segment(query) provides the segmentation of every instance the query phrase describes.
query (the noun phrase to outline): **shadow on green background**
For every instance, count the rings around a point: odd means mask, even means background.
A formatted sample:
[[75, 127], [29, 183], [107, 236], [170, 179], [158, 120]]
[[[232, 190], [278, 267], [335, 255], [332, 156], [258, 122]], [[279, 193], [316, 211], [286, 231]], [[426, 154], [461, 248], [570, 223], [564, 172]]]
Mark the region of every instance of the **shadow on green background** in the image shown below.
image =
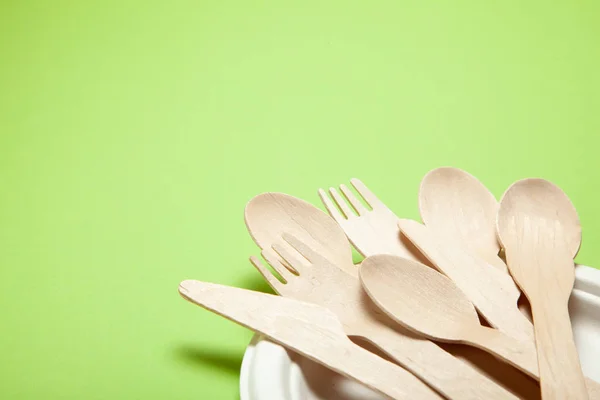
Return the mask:
[[242, 361], [242, 355], [238, 353], [224, 353], [218, 349], [210, 348], [203, 348], [190, 344], [188, 345], [183, 345], [174, 349], [174, 356], [178, 362], [188, 363], [193, 369], [193, 367], [202, 366], [202, 367], [207, 366], [212, 367], [224, 373], [231, 374], [238, 377]]
[[252, 333], [184, 301], [177, 294], [178, 281], [192, 278], [267, 291], [246, 259], [257, 252], [243, 223], [243, 207], [254, 195], [266, 191], [286, 192], [319, 205], [316, 190], [360, 178], [401, 217], [418, 219], [417, 192], [420, 179], [429, 169], [450, 164], [475, 174], [499, 197], [512, 181], [529, 176], [547, 177], [565, 189], [579, 210], [585, 233], [579, 263], [599, 265], [600, 211], [598, 207], [600, 106], [598, 1], [525, 2], [510, 1], [494, 4], [467, 0], [432, 3], [409, 1], [341, 2], [174, 1], [2, 2], [0, 9], [0, 294], [2, 317], [0, 399], [237, 399], [239, 362]]
[[[201, 346], [192, 342], [179, 344], [173, 348], [173, 355], [175, 362], [188, 364], [192, 368], [196, 368], [200, 371], [206, 368], [214, 369], [234, 376], [238, 379], [243, 357], [243, 354], [239, 352], [233, 352], [210, 346]], [[242, 280], [238, 281], [235, 286], [242, 287], [251, 290], [274, 294], [274, 292], [262, 278], [257, 274], [245, 276]]]

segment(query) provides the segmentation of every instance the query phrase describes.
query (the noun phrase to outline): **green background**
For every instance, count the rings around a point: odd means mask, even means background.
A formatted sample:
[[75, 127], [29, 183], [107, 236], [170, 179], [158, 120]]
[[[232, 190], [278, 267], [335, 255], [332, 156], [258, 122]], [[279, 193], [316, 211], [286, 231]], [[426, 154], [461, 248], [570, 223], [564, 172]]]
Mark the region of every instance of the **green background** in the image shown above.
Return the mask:
[[235, 399], [238, 395], [239, 364], [252, 333], [183, 301], [176, 292], [179, 280], [193, 278], [267, 291], [246, 257], [257, 252], [243, 225], [243, 207], [254, 195], [266, 191], [282, 191], [318, 204], [316, 189], [360, 177], [401, 217], [417, 218], [417, 187], [422, 176], [433, 167], [452, 165], [471, 171], [499, 196], [512, 181], [535, 175], [555, 181], [566, 190], [580, 211], [585, 241], [577, 261], [600, 266], [600, 209], [598, 205], [600, 108], [600, 3], [593, 1], [387, 1], [295, 1], [2, 1], [0, 6], [0, 301], [2, 305], [0, 343], [0, 399]]

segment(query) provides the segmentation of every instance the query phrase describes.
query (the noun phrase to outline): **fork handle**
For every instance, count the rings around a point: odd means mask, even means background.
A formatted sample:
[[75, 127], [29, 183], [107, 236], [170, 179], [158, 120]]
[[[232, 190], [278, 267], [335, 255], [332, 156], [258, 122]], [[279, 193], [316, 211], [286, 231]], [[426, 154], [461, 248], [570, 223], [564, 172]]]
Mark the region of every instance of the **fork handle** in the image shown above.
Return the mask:
[[360, 336], [367, 340], [408, 370], [415, 374], [449, 399], [471, 400], [488, 399], [517, 399], [517, 397], [484, 375], [471, 365], [455, 357], [432, 342], [414, 335], [403, 329], [383, 324], [371, 327]]
[[414, 375], [403, 368], [364, 349], [348, 340], [348, 345], [339, 347], [339, 352], [333, 352], [333, 348], [323, 349], [329, 359], [328, 367], [345, 376], [356, 380], [371, 389], [379, 392], [393, 399], [404, 400], [422, 399], [429, 400], [443, 400], [441, 396]]

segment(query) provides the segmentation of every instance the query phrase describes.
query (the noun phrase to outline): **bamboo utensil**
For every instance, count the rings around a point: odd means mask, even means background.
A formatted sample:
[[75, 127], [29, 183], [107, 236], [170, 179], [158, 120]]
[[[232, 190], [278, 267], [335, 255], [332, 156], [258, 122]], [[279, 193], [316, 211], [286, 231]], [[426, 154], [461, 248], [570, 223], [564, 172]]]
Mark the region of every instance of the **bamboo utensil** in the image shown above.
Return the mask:
[[[481, 230], [485, 239], [481, 239], [479, 247], [487, 250], [474, 252], [464, 246], [464, 241], [452, 240], [450, 246], [446, 241], [453, 227], [437, 219], [460, 219], [460, 217], [449, 217], [444, 215], [444, 211], [450, 212], [451, 208], [441, 209], [428, 209], [433, 190], [427, 188], [437, 182], [438, 187], [443, 187], [435, 173], [425, 181], [421, 188], [424, 192], [421, 202], [421, 211], [430, 222], [442, 232], [437, 242], [432, 239], [433, 230], [425, 230], [421, 225], [413, 226], [406, 220], [401, 220], [387, 207], [358, 179], [351, 179], [352, 184], [373, 210], [368, 211], [344, 184], [339, 187], [352, 209], [337, 191], [331, 187], [330, 193], [335, 202], [334, 204], [323, 190], [318, 191], [323, 203], [331, 216], [335, 219], [358, 250], [365, 256], [380, 254], [390, 254], [424, 262], [423, 255], [429, 260], [424, 263], [431, 264], [449, 276], [461, 287], [480, 311], [492, 325], [512, 336], [523, 339], [533, 338], [533, 328], [517, 307], [520, 291], [509, 275], [500, 271], [488, 271], [483, 267], [493, 265], [498, 270], [507, 269], [497, 255], [498, 244], [496, 238], [490, 239], [490, 231], [495, 229], [493, 221], [489, 221], [490, 217], [498, 208], [492, 202], [493, 197], [487, 190], [481, 191], [481, 185], [473, 185], [473, 177], [455, 177], [462, 189], [454, 192], [462, 193], [462, 190], [471, 190], [471, 194], [482, 209], [480, 212], [460, 211], [466, 215], [484, 215], [483, 222], [467, 221], [466, 216], [462, 221], [482, 228], [463, 228], [464, 236], [474, 237], [473, 231]], [[451, 204], [457, 204], [461, 201], [458, 195], [449, 195]], [[446, 254], [435, 247], [450, 248], [450, 254]], [[450, 176], [452, 171], [448, 169], [440, 171]], [[401, 238], [400, 233], [403, 227], [407, 230], [402, 233], [407, 237]], [[480, 253], [486, 253], [485, 259], [481, 259]], [[461, 207], [455, 206], [454, 214], [460, 213], [456, 209]], [[482, 287], [478, 286], [477, 282], [482, 282]], [[337, 210], [335, 203], [343, 212]], [[488, 254], [495, 251], [493, 257]], [[437, 263], [432, 257], [438, 257]], [[482, 227], [487, 223], [488, 228]]]
[[275, 342], [295, 351], [304, 356], [393, 399], [441, 399], [443, 398], [408, 371], [365, 350], [348, 339], [337, 317], [328, 310], [316, 305], [253, 291], [197, 281], [188, 280], [181, 282], [179, 289], [180, 294], [189, 301], [262, 334]]
[[505, 249], [508, 267], [513, 277], [530, 302], [534, 320], [535, 336], [541, 380], [542, 396], [546, 399], [588, 399], [585, 382], [573, 338], [568, 309], [568, 300], [574, 284], [574, 257], [578, 251], [581, 241], [581, 229], [577, 213], [572, 203], [561, 189], [549, 182], [541, 179], [525, 179], [514, 184], [507, 190], [502, 199], [497, 221], [499, 239]]
[[404, 326], [429, 338], [445, 342], [468, 344], [490, 352], [535, 378], [539, 377], [537, 365], [535, 345], [530, 341], [518, 341], [495, 329], [481, 325], [474, 306], [462, 292], [450, 279], [436, 271], [419, 263], [389, 255], [368, 257], [361, 265], [359, 275], [364, 288], [374, 302], [392, 318]]
[[[433, 170], [426, 174], [421, 183], [419, 193], [419, 206], [421, 218], [424, 224], [445, 239], [448, 243], [455, 242], [484, 259], [489, 264], [504, 272], [509, 274], [506, 264], [499, 256], [500, 247], [496, 232], [496, 220], [499, 204], [494, 195], [477, 178], [463, 170], [451, 167], [441, 167]], [[531, 311], [525, 297], [521, 296], [519, 300], [519, 308], [531, 321]]]
[[[371, 191], [360, 181], [356, 179], [351, 179], [352, 185], [367, 204], [366, 210], [347, 187], [340, 185], [340, 192], [333, 188], [329, 190], [331, 198], [321, 189], [319, 195], [329, 214], [337, 221], [356, 248], [365, 256], [369, 256], [377, 254], [392, 254], [419, 261], [427, 265], [431, 264], [407, 238], [402, 235], [397, 225], [398, 217]], [[444, 346], [450, 352], [495, 381], [500, 382], [514, 393], [527, 397], [527, 393], [535, 392], [535, 383], [518, 372], [511, 374], [513, 378], [505, 379], [508, 375], [504, 372], [510, 368], [494, 358], [488, 358], [484, 355], [466, 346]], [[491, 258], [496, 258], [496, 262], [502, 262], [497, 258], [497, 250]], [[512, 285], [516, 289], [511, 277], [507, 283]], [[491, 226], [495, 231], [495, 221], [491, 221]], [[357, 204], [358, 214], [352, 204]], [[513, 300], [508, 298], [509, 305]], [[519, 296], [516, 292], [515, 298]]]
[[[517, 392], [538, 395], [535, 382], [508, 365], [540, 380], [544, 399], [600, 399], [600, 385], [583, 376], [572, 337], [567, 304], [574, 280], [574, 258], [580, 246], [581, 232], [576, 211], [564, 193], [547, 181], [532, 179], [516, 182], [505, 194], [500, 207], [491, 193], [473, 176], [455, 168], [438, 168], [425, 175], [419, 192], [419, 206], [425, 226], [410, 220], [400, 220], [359, 180], [350, 181], [362, 199], [345, 186], [318, 194], [333, 219], [307, 203], [283, 194], [269, 193], [255, 197], [247, 206], [245, 217], [249, 231], [274, 273], [253, 256], [250, 260], [274, 290], [286, 298], [195, 281], [181, 282], [180, 293], [189, 300], [252, 329], [341, 374], [354, 379], [383, 394], [395, 398], [504, 399], [517, 398], [503, 387], [514, 387], [514, 380], [495, 382], [499, 371], [490, 365], [475, 370], [470, 355], [460, 349], [481, 349], [507, 362], [503, 365], [534, 389]], [[535, 329], [517, 308], [520, 287], [532, 304]], [[366, 259], [360, 269], [354, 265], [347, 236]], [[351, 341], [349, 336], [368, 341], [367, 351]], [[498, 257], [500, 241], [505, 250], [508, 266]], [[477, 312], [487, 320], [494, 329], [480, 325]], [[428, 339], [446, 343], [442, 346], [466, 362], [456, 358]], [[383, 351], [402, 368], [378, 356]], [[440, 273], [417, 261], [432, 264]]]
[[[256, 209], [250, 202], [246, 210], [246, 222], [252, 236], [263, 250], [263, 257], [278, 272], [285, 282], [279, 280], [254, 257], [250, 260], [275, 291], [284, 296], [316, 303], [333, 311], [343, 324], [346, 334], [367, 340], [443, 394], [454, 399], [515, 398], [511, 394], [464, 362], [455, 358], [430, 341], [419, 337], [399, 326], [378, 310], [362, 290], [358, 277], [344, 272], [351, 266], [356, 269], [349, 259], [347, 268], [332, 263], [316, 249], [312, 248], [303, 242], [322, 235], [317, 232], [322, 223], [326, 225], [335, 221], [315, 208], [316, 212], [307, 210], [311, 206], [301, 200], [282, 194], [271, 194], [267, 197], [262, 195], [255, 201], [260, 201], [263, 212], [268, 215], [266, 200], [273, 201], [275, 209], [286, 203], [286, 211], [279, 214], [279, 218], [262, 218], [253, 214]], [[340, 243], [329, 243], [332, 247], [340, 249], [345, 254], [350, 245], [343, 236]], [[303, 236], [299, 237], [286, 233], [288, 229]], [[310, 218], [310, 228], [302, 228], [309, 227], [303, 218]], [[279, 240], [272, 239], [280, 235]], [[283, 197], [285, 201], [277, 198]]]
[[[352, 276], [357, 276], [358, 272], [352, 261], [352, 251], [345, 235], [336, 222], [330, 218], [326, 214], [309, 203], [283, 193], [265, 193], [254, 197], [245, 207], [245, 223], [251, 236], [257, 245], [262, 248], [270, 248], [272, 244], [281, 240], [282, 229], [262, 229], [261, 226], [276, 226], [282, 222], [285, 226], [280, 226], [289, 234], [302, 238], [311, 247], [315, 249], [331, 262]], [[295, 223], [286, 223], [291, 220]]]
[[433, 170], [426, 174], [421, 183], [419, 193], [419, 209], [422, 220], [425, 225], [448, 243], [455, 243], [474, 252], [497, 269], [508, 273], [506, 265], [498, 256], [500, 248], [496, 233], [496, 217], [499, 205], [493, 194], [476, 178], [470, 174], [457, 168], [447, 167], [441, 167]]
[[[472, 304], [460, 289], [447, 277], [419, 263], [397, 257], [386, 255], [368, 257], [361, 265], [359, 274], [363, 287], [373, 301], [393, 319], [408, 328], [430, 338], [444, 342], [468, 344], [488, 352], [502, 359], [535, 379], [540, 380], [540, 370], [538, 366], [535, 343], [531, 341], [518, 341], [495, 329], [480, 325], [477, 314]], [[595, 400], [600, 395], [598, 385], [595, 381], [586, 378], [585, 395]], [[561, 342], [556, 342], [554, 346], [560, 346]]]
[[350, 182], [372, 210], [367, 209], [345, 184], [340, 185], [341, 194], [334, 188], [329, 189], [331, 200], [323, 189], [319, 189], [318, 193], [321, 200], [328, 212], [339, 225], [357, 250], [365, 257], [376, 254], [392, 254], [419, 261], [425, 261], [415, 248], [408, 242], [402, 239], [397, 225], [398, 217], [372, 192], [359, 180], [354, 178]]
[[[478, 252], [462, 245], [462, 251], [454, 244], [454, 251], [440, 252], [436, 247], [446, 248], [444, 241], [448, 234], [436, 239], [420, 225], [408, 227], [404, 233], [413, 244], [416, 238], [407, 233], [409, 229], [417, 230], [416, 234], [423, 240], [422, 246], [415, 246], [423, 253], [428, 249], [431, 254], [425, 254], [431, 263], [446, 274], [446, 269], [441, 269], [430, 257], [439, 257], [444, 267], [455, 269], [452, 279], [457, 283], [455, 278], [462, 282], [464, 287], [473, 288], [465, 292], [492, 326], [519, 340], [533, 340], [533, 328], [530, 321], [521, 313], [516, 304], [521, 293], [507, 272], [501, 273], [506, 268], [497, 255], [497, 242], [494, 247], [488, 227], [485, 234], [487, 246], [479, 244], [479, 249], [488, 249]], [[320, 189], [320, 196], [328, 211], [344, 229], [347, 235], [362, 254], [367, 256], [379, 253], [392, 254], [406, 257], [405, 249], [409, 248], [406, 243], [401, 241], [393, 230], [389, 229], [389, 222], [397, 217], [391, 211], [387, 213], [387, 229], [375, 229], [385, 225], [377, 218], [363, 218], [374, 211], [361, 209], [358, 201], [354, 198], [346, 187], [342, 192], [351, 205], [358, 204], [356, 208], [349, 206], [338, 192], [331, 188], [335, 204]], [[476, 179], [471, 177], [458, 185], [465, 190], [475, 191], [472, 195], [488, 210], [480, 212], [489, 227], [489, 218], [493, 204], [491, 200], [493, 196], [486, 190], [481, 191], [481, 185], [472, 182]], [[352, 181], [356, 189], [371, 207], [375, 210], [378, 204], [388, 210], [375, 195], [358, 182]], [[595, 382], [587, 379], [588, 387], [598, 396], [599, 385]], [[368, 246], [382, 237], [383, 246], [380, 251], [374, 246]], [[466, 229], [470, 238], [474, 229]], [[379, 218], [384, 219], [386, 214], [381, 214]], [[450, 204], [459, 204], [457, 199]], [[432, 213], [430, 219], [439, 214]], [[477, 282], [481, 282], [483, 286], [478, 287]], [[336, 205], [341, 209], [342, 213], [337, 210]], [[399, 250], [397, 242], [402, 244]], [[414, 255], [420, 252], [410, 252]], [[428, 212], [423, 209], [425, 216]], [[460, 254], [454, 258], [453, 254]], [[489, 269], [496, 269], [490, 273]], [[359, 216], [354, 215], [355, 210]]]
[[533, 329], [530, 322], [518, 309], [517, 304], [520, 293], [509, 275], [491, 266], [482, 258], [455, 243], [449, 245], [441, 238], [435, 235], [429, 228], [411, 220], [400, 220], [399, 225], [401, 230], [429, 260], [437, 269], [452, 280], [468, 298], [485, 318], [491, 326], [519, 340], [533, 340]]

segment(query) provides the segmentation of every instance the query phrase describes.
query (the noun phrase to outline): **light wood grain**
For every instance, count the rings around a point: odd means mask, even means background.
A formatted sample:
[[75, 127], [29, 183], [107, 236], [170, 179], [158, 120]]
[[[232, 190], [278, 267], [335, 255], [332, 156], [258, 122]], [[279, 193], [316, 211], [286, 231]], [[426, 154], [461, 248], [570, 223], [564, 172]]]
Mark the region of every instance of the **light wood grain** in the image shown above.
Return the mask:
[[485, 260], [463, 248], [458, 243], [448, 244], [425, 226], [411, 220], [400, 220], [399, 225], [401, 230], [430, 261], [437, 269], [452, 280], [475, 306], [491, 326], [519, 340], [533, 340], [533, 329], [531, 323], [518, 309], [517, 303], [520, 293], [511, 277], [502, 271], [487, 264]]
[[182, 282], [179, 287], [180, 294], [189, 301], [264, 335], [273, 341], [297, 352], [304, 356], [393, 399], [442, 399], [442, 397], [408, 371], [363, 349], [348, 339], [337, 317], [326, 309], [312, 304], [247, 290], [197, 281], [188, 280]]
[[[466, 251], [470, 252], [485, 260], [490, 265], [509, 274], [506, 264], [499, 256], [500, 247], [496, 232], [496, 220], [499, 204], [493, 194], [477, 178], [463, 170], [451, 167], [442, 167], [430, 171], [422, 180], [419, 192], [419, 207], [422, 220], [425, 225], [448, 243], [456, 243]], [[531, 311], [525, 296], [520, 296], [518, 303], [519, 309], [531, 322]]]
[[[391, 254], [413, 259], [417, 259], [423, 262], [423, 257], [418, 250], [412, 249], [406, 237], [397, 233], [393, 226], [399, 218], [373, 194], [362, 182], [352, 179], [353, 185], [374, 211], [361, 209], [358, 216], [354, 214], [352, 209], [334, 189], [330, 189], [335, 204], [322, 189], [318, 193], [331, 216], [338, 222], [357, 249], [365, 256], [369, 256], [377, 254]], [[505, 288], [492, 295], [508, 311], [503, 314], [496, 313], [495, 323], [497, 327], [512, 336], [519, 338], [533, 337], [533, 329], [530, 320], [515, 311], [515, 304], [520, 292], [510, 277], [500, 277], [500, 287], [504, 282]], [[506, 264], [498, 257], [496, 252], [491, 255], [484, 251], [477, 254], [472, 254], [470, 258], [480, 259], [477, 263], [478, 268], [485, 266], [486, 261], [489, 266], [493, 266], [498, 270], [506, 270]], [[600, 400], [600, 384], [590, 379], [586, 381], [591, 398]], [[475, 366], [481, 357], [475, 357], [471, 360], [472, 355], [463, 352], [462, 357]], [[493, 286], [496, 275], [482, 277], [484, 282], [490, 281]], [[528, 302], [524, 301], [523, 311], [529, 313]], [[466, 249], [462, 252], [468, 255], [472, 253], [470, 249]], [[340, 204], [343, 214], [337, 209], [336, 204]], [[499, 295], [504, 291], [508, 291], [508, 296]], [[495, 376], [495, 381], [502, 381], [501, 377]], [[486, 294], [481, 292], [481, 296], [485, 299]], [[494, 370], [487, 373], [494, 374]], [[477, 195], [485, 198], [485, 195]], [[470, 273], [465, 269], [466, 274]]]
[[532, 309], [543, 399], [588, 399], [586, 385], [575, 346], [568, 311], [568, 301], [575, 279], [573, 258], [578, 251], [581, 241], [581, 230], [576, 210], [564, 192], [550, 182], [540, 179], [527, 179], [515, 183], [507, 190], [502, 199], [497, 221], [499, 238], [505, 249], [508, 267], [515, 280], [530, 301]]
[[[396, 321], [413, 330], [433, 339], [454, 343], [468, 344], [488, 352], [516, 367], [538, 381], [540, 377], [535, 343], [531, 341], [518, 341], [497, 330], [480, 325], [474, 307], [459, 288], [447, 277], [419, 263], [397, 257], [386, 255], [368, 257], [361, 265], [359, 275], [364, 288], [377, 305]], [[600, 395], [600, 384], [586, 377], [587, 393], [590, 399], [598, 399]]]
[[419, 208], [422, 221], [429, 229], [445, 239], [448, 243], [457, 243], [487, 260], [490, 265], [507, 272], [507, 267], [498, 256], [500, 248], [496, 233], [496, 217], [499, 205], [493, 194], [476, 178], [470, 174], [457, 168], [447, 167], [441, 167], [433, 170], [426, 174], [421, 183], [419, 191]]
[[500, 384], [520, 399], [525, 400], [541, 400], [541, 394], [539, 382], [495, 356], [489, 353], [475, 347], [461, 344], [439, 342], [438, 344], [453, 355], [463, 360], [476, 368], [481, 373], [487, 376]]
[[342, 184], [339, 191], [333, 187], [329, 189], [329, 196], [322, 188], [318, 191], [320, 199], [333, 219], [337, 222], [352, 243], [363, 256], [378, 254], [392, 254], [419, 261], [426, 262], [422, 255], [408, 242], [402, 239], [397, 224], [398, 218], [360, 179], [352, 178], [351, 184], [371, 209], [366, 208], [347, 186]]
[[382, 255], [366, 258], [360, 268], [360, 278], [365, 289], [373, 301], [392, 318], [406, 327], [435, 340], [447, 342], [468, 344], [490, 352], [535, 378], [539, 376], [537, 368], [536, 352], [534, 343], [530, 341], [518, 341], [497, 330], [480, 325], [477, 313], [473, 305], [462, 292], [450, 279], [436, 271], [421, 264], [394, 256]]
[[[304, 236], [300, 239], [285, 232], [296, 223], [307, 226], [302, 220], [308, 215], [318, 215], [330, 219], [327, 215], [310, 213], [294, 214], [293, 210], [301, 209], [292, 204], [293, 200], [286, 196], [290, 210], [276, 219], [259, 219], [247, 214], [247, 225], [253, 237], [281, 237], [271, 243], [264, 241], [256, 244], [264, 248], [263, 257], [281, 275], [285, 282], [280, 281], [256, 258], [251, 259], [254, 265], [276, 291], [283, 296], [316, 303], [333, 311], [341, 321], [347, 335], [364, 338], [449, 398], [461, 399], [500, 398], [515, 398], [510, 393], [480, 373], [473, 367], [455, 358], [430, 341], [419, 337], [397, 325], [374, 306], [362, 289], [358, 278], [344, 272], [347, 268], [335, 265], [318, 251], [303, 243], [318, 235], [314, 231], [319, 229], [319, 222], [313, 218], [309, 229], [289, 229]], [[268, 229], [269, 233], [258, 234], [262, 230]], [[350, 247], [348, 241], [344, 238], [345, 246]], [[340, 242], [332, 247], [343, 247]], [[282, 203], [277, 200], [277, 207]]]
[[[333, 263], [351, 275], [357, 276], [357, 269], [352, 262], [352, 252], [345, 235], [336, 222], [327, 216], [327, 214], [305, 201], [282, 193], [264, 193], [253, 198], [247, 205], [245, 209], [245, 222], [249, 232], [256, 244], [263, 248], [270, 248], [272, 244], [281, 240], [281, 230], [261, 229], [255, 229], [258, 226], [277, 224], [291, 220], [295, 223], [284, 224], [286, 232], [301, 238], [310, 246], [316, 249]], [[320, 229], [314, 229], [315, 224]]]

